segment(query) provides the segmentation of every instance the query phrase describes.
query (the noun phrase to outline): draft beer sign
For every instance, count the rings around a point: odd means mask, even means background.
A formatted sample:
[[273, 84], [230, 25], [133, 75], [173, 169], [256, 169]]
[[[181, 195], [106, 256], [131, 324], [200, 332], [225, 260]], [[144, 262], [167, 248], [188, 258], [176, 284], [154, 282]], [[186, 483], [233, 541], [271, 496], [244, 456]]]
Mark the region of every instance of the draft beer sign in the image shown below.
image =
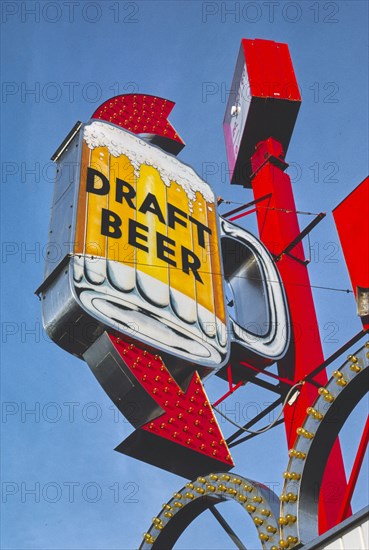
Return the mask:
[[[263, 367], [283, 357], [289, 347], [289, 319], [284, 290], [273, 259], [262, 243], [247, 231], [219, 217], [213, 190], [193, 170], [167, 151], [178, 152], [181, 140], [177, 135], [161, 140], [146, 134], [139, 136], [124, 128], [115, 115], [124, 111], [119, 105], [119, 96], [108, 104], [110, 111], [98, 108], [100, 120], [94, 118], [86, 124], [78, 123], [53, 157], [58, 163], [59, 176], [55, 183], [50, 228], [50, 242], [69, 243], [69, 253], [56, 266], [50, 261], [46, 261], [45, 279], [37, 292], [42, 298], [44, 327], [50, 338], [63, 348], [86, 361], [106, 393], [136, 429], [116, 450], [189, 477], [213, 468], [231, 468], [233, 463], [201, 381], [215, 371], [223, 378], [226, 364], [245, 358]], [[67, 164], [74, 167], [73, 179], [63, 167]], [[171, 426], [177, 416], [185, 426]], [[166, 135], [169, 123], [165, 121], [161, 134]], [[135, 406], [135, 415], [127, 407], [127, 403]], [[192, 420], [195, 409], [202, 418]], [[157, 109], [159, 101], [151, 102]], [[176, 137], [176, 148], [171, 142]]]

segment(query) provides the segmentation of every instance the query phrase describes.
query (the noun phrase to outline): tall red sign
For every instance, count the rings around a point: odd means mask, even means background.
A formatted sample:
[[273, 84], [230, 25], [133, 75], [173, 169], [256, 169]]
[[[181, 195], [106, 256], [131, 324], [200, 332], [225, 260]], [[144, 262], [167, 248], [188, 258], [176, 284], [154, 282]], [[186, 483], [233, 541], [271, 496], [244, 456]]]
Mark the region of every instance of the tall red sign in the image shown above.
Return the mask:
[[[288, 354], [278, 362], [279, 374], [295, 382], [302, 381], [311, 371], [322, 363], [324, 359], [308, 272], [305, 264], [302, 244], [298, 240], [300, 233], [291, 181], [285, 170], [288, 166], [284, 159], [301, 101], [297, 83], [287, 45], [263, 40], [243, 40], [236, 66], [232, 89], [236, 91], [229, 98], [224, 123], [225, 138], [232, 183], [242, 184], [253, 189], [260, 238], [276, 260], [287, 298], [291, 322], [291, 346]], [[337, 494], [343, 494], [346, 486], [346, 479], [340, 445], [336, 443], [323, 482], [320, 504], [320, 528], [323, 532], [337, 523], [341, 501], [329, 499], [333, 485]], [[317, 396], [317, 387], [307, 383], [302, 386], [297, 403], [285, 409], [285, 426], [289, 448], [293, 447], [297, 434], [297, 430], [302, 424], [307, 410]], [[327, 380], [326, 372], [322, 371], [317, 379], [323, 386]]]

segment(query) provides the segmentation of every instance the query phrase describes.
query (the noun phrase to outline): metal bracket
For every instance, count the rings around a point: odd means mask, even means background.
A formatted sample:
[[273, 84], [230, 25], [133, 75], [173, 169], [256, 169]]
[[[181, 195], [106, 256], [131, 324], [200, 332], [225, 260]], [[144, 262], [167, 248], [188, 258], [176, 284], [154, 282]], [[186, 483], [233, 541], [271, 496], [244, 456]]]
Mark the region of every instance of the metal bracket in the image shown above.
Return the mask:
[[258, 203], [271, 197], [273, 193], [269, 193], [257, 199], [244, 204], [230, 211], [229, 211], [222, 215], [223, 218], [226, 218], [243, 210]]
[[[326, 213], [324, 212], [320, 212], [310, 223], [280, 254], [276, 257], [276, 261], [279, 261], [283, 256], [283, 255], [287, 254], [315, 227], [326, 215]], [[303, 262], [303, 260], [299, 261]]]
[[308, 259], [302, 260], [294, 255], [288, 252], [285, 254], [288, 255], [288, 256], [306, 267], [310, 262], [312, 260]]

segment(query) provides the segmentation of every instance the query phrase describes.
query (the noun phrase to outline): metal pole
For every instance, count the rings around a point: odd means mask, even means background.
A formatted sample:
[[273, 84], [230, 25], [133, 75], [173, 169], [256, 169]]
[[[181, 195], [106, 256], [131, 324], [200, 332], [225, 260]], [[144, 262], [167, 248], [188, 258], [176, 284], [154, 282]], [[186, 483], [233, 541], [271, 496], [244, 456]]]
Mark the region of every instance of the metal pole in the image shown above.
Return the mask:
[[[252, 172], [251, 181], [255, 200], [270, 193], [269, 209], [256, 208], [260, 239], [275, 257], [297, 239], [300, 233], [293, 192], [290, 178], [284, 171], [288, 165], [275, 156], [277, 150], [283, 155], [282, 145], [272, 137], [258, 144], [254, 154], [251, 158]], [[294, 382], [301, 381], [312, 371], [323, 363], [324, 359], [317, 320], [307, 267], [302, 263], [285, 254], [277, 263], [284, 286], [290, 311], [292, 340], [290, 353], [278, 363], [278, 375], [289, 378]], [[338, 440], [332, 450], [323, 480], [319, 507], [320, 533], [325, 531], [337, 524], [340, 510], [340, 501], [329, 498], [333, 485], [337, 490], [337, 494], [343, 494], [346, 489], [346, 478], [340, 445]], [[285, 408], [284, 415], [288, 445], [292, 448], [297, 437], [296, 430], [302, 426], [306, 413], [306, 408], [311, 406], [317, 395], [317, 388], [309, 384], [305, 384], [296, 403]], [[292, 252], [297, 259], [304, 260], [304, 253], [301, 241], [297, 242]], [[316, 377], [316, 381], [323, 385], [327, 382], [326, 370], [322, 370]]]
[[209, 508], [210, 511], [214, 516], [227, 533], [234, 543], [239, 550], [247, 550], [246, 548], [227, 522], [226, 521], [217, 509], [213, 506]]

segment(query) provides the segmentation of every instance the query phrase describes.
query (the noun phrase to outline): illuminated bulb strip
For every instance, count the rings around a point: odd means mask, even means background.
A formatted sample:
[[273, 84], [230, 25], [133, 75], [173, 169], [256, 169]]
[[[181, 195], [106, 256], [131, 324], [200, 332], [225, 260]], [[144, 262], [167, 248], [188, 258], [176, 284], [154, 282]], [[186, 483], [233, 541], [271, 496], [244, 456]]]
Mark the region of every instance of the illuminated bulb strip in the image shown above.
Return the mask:
[[319, 395], [323, 397], [324, 400], [330, 403], [332, 403], [333, 402], [335, 398], [334, 397], [325, 387], [321, 387], [318, 391]]
[[[160, 514], [152, 519], [152, 524], [142, 543], [140, 549], [151, 549], [162, 548], [161, 536], [169, 522], [175, 520], [176, 514], [181, 512], [184, 507], [189, 506], [199, 498], [206, 498], [207, 494], [212, 494], [213, 498], [218, 495], [219, 501], [232, 499], [241, 504], [252, 517], [264, 550], [271, 550], [278, 547], [278, 541], [273, 539], [278, 532], [277, 519], [268, 503], [268, 498], [274, 495], [240, 476], [235, 477], [221, 473], [198, 477], [196, 481], [186, 483], [184, 488], [173, 494], [173, 499], [163, 505]], [[255, 496], [249, 495], [253, 492]]]
[[288, 548], [290, 548], [298, 543], [298, 537], [288, 536], [286, 540], [285, 539], [281, 539], [279, 542], [279, 547], [283, 549]]
[[153, 524], [161, 524], [161, 520], [157, 517], [154, 517], [152, 520]]
[[232, 478], [232, 483], [237, 484], [235, 485], [240, 485], [242, 484], [242, 480], [238, 478]]
[[[335, 400], [345, 388], [349, 387], [350, 381], [359, 373], [369, 366], [366, 358], [366, 350], [369, 346], [369, 342], [355, 354], [347, 356], [347, 361], [338, 369], [332, 372], [332, 376], [325, 387], [319, 388], [317, 398], [312, 406], [307, 408], [307, 415], [303, 424], [297, 431], [298, 436], [294, 448], [289, 450], [289, 465], [283, 476], [285, 481], [282, 494], [280, 498], [281, 503], [280, 516], [278, 522], [280, 526], [281, 536], [279, 543], [279, 548], [286, 548], [290, 549], [300, 541], [300, 527], [298, 523], [298, 516], [301, 480], [304, 474], [304, 469], [309, 459], [309, 450], [317, 436], [319, 429], [324, 423], [328, 404], [328, 410], [335, 405]], [[319, 410], [325, 410], [324, 416]]]
[[145, 532], [143, 536], [145, 541], [150, 545], [152, 545], [155, 541], [154, 537], [150, 534]]
[[286, 471], [285, 473], [284, 471], [283, 477], [286, 479], [295, 480], [299, 480], [301, 477], [301, 475], [295, 472], [290, 472]]
[[343, 377], [342, 373], [338, 370], [334, 370], [336, 371], [333, 371], [332, 376], [335, 378], [339, 379]]
[[305, 460], [307, 454], [300, 451], [295, 450], [297, 449], [290, 449], [289, 451], [289, 455], [290, 457], [299, 458], [297, 459]]
[[312, 407], [308, 407], [306, 410], [307, 414], [308, 414], [314, 418], [314, 419], [319, 421], [323, 420], [324, 416], [324, 415]]
[[292, 493], [288, 493], [286, 494], [282, 494], [280, 497], [280, 501], [283, 502], [295, 502], [298, 500], [298, 496], [296, 494]]
[[314, 437], [314, 433], [308, 431], [301, 427], [299, 428], [297, 428], [296, 433], [299, 435], [304, 437], [308, 439], [312, 439]]

